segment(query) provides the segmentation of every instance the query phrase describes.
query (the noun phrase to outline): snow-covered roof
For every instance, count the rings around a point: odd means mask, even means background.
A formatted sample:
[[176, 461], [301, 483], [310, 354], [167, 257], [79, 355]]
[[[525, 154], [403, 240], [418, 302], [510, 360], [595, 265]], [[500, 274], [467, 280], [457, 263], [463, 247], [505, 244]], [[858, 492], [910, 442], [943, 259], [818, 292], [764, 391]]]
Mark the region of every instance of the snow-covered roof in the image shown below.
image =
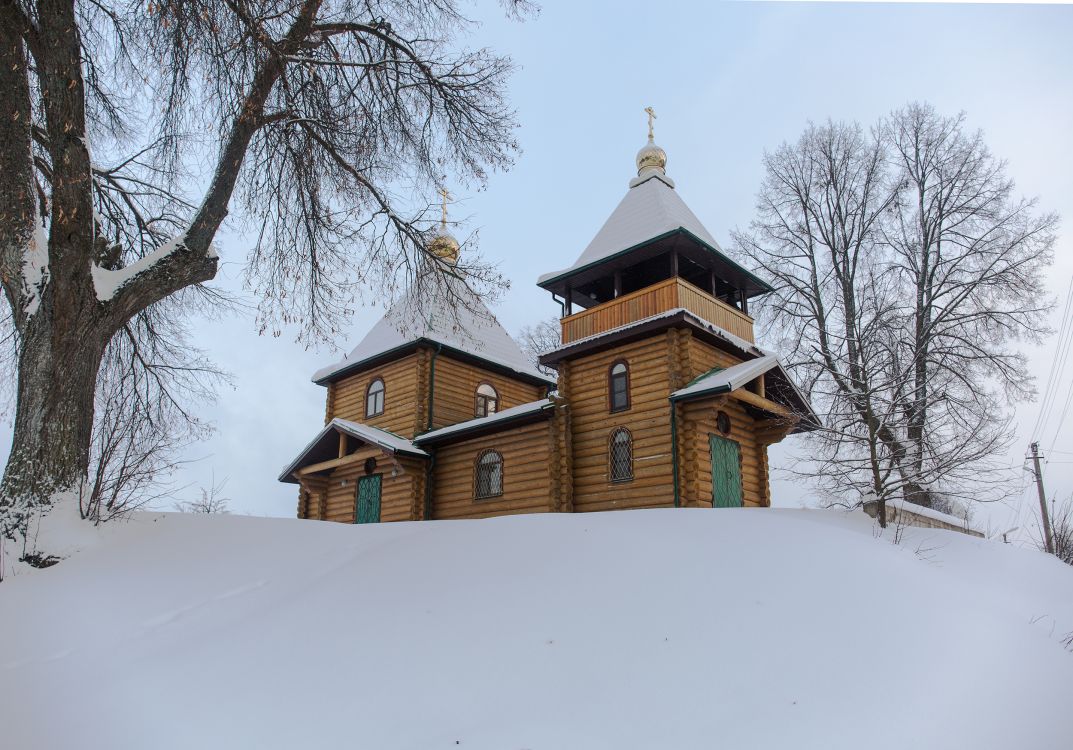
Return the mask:
[[334, 426], [339, 430], [364, 441], [395, 452], [402, 452], [420, 456], [427, 456], [427, 453], [415, 445], [411, 440], [386, 430], [340, 418], [335, 418], [329, 423], [329, 427]]
[[472, 419], [425, 433], [415, 438], [415, 442], [419, 444], [432, 441], [449, 435], [481, 429], [489, 425], [506, 422], [550, 408], [554, 405], [550, 399], [545, 398], [506, 409], [487, 416]]
[[[982, 531], [971, 526], [966, 519], [962, 518], [914, 503], [897, 498], [888, 498], [885, 505], [895, 508], [896, 510], [916, 515], [952, 525], [956, 527], [983, 535]], [[873, 498], [870, 502], [876, 502]]]
[[544, 274], [538, 278], [538, 284], [566, 275], [608, 258], [618, 253], [678, 229], [685, 229], [721, 253], [716, 241], [675, 190], [670, 180], [654, 173], [646, 179], [635, 181], [600, 230], [570, 268]]
[[552, 382], [548, 377], [539, 372], [479, 297], [462, 282], [451, 280], [452, 292], [464, 303], [451, 310], [446, 293], [430, 299], [425, 294], [412, 290], [392, 306], [344, 359], [319, 370], [312, 377], [313, 382], [324, 383], [344, 371], [379, 356], [421, 340], [430, 341], [546, 383]]
[[742, 388], [749, 382], [770, 370], [780, 366], [778, 358], [769, 354], [725, 368], [716, 368], [695, 379], [685, 387], [672, 393], [670, 398], [677, 400], [708, 393], [729, 392]]
[[386, 430], [339, 418], [334, 418], [306, 445], [295, 459], [283, 470], [278, 479], [282, 482], [294, 482], [292, 474], [304, 464], [307, 465], [335, 457], [334, 452], [326, 458], [323, 454], [324, 450], [337, 451], [338, 443], [330, 439], [325, 442], [332, 434], [341, 432], [355, 438], [393, 453], [400, 453], [420, 457], [428, 457], [427, 453], [408, 439]]

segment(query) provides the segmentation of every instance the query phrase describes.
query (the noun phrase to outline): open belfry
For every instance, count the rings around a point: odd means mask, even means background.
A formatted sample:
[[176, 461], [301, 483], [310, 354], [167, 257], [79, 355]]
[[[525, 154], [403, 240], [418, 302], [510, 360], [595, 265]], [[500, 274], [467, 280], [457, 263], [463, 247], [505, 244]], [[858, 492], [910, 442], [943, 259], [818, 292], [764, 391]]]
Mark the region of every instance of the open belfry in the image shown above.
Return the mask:
[[[531, 512], [574, 512], [661, 507], [731, 507], [771, 505], [766, 448], [791, 433], [816, 428], [819, 421], [776, 357], [755, 345], [749, 301], [771, 291], [770, 286], [728, 258], [679, 195], [666, 171], [667, 153], [654, 143], [650, 108], [648, 142], [636, 156], [637, 171], [624, 198], [571, 267], [542, 275], [537, 283], [561, 305], [561, 345], [539, 357], [542, 365], [557, 372], [556, 380], [540, 372], [465, 283], [448, 283], [437, 299], [423, 299], [413, 290], [393, 305], [344, 360], [316, 372], [313, 381], [327, 388], [326, 425], [280, 476], [281, 481], [299, 484], [298, 517], [351, 523], [480, 517]], [[429, 248], [439, 262], [455, 266], [460, 244], [448, 233], [444, 192], [444, 218]]]

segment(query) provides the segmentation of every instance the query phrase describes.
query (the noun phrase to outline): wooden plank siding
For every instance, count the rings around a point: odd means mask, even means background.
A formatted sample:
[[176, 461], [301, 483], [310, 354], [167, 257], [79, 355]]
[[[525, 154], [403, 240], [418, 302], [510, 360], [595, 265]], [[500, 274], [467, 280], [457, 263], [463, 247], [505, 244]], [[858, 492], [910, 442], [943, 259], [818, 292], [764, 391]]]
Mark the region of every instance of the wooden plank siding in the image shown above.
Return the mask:
[[674, 277], [561, 319], [562, 340], [564, 344], [617, 328], [677, 308], [687, 309], [707, 321], [750, 342], [754, 341], [753, 318], [679, 277]]
[[[329, 401], [330, 417], [337, 417], [385, 429], [407, 437], [412, 437], [419, 431], [424, 431], [424, 426], [417, 423], [419, 401], [428, 397], [418, 389], [420, 356], [416, 353], [347, 377], [333, 384], [329, 390]], [[368, 386], [376, 377], [383, 378], [385, 386], [384, 412], [378, 416], [366, 418], [365, 413], [365, 399]]]
[[[546, 420], [437, 448], [433, 476], [432, 519], [475, 518], [522, 513], [547, 512], [553, 504], [551, 474], [552, 420]], [[474, 468], [477, 457], [486, 449], [494, 449], [503, 456], [503, 495], [492, 498], [475, 500], [474, 483]]]
[[443, 352], [436, 357], [435, 365], [433, 401], [433, 428], [439, 428], [475, 418], [475, 399], [477, 387], [483, 382], [490, 383], [497, 391], [499, 398], [499, 410], [534, 401], [543, 397], [546, 388], [510, 378], [455, 359]]

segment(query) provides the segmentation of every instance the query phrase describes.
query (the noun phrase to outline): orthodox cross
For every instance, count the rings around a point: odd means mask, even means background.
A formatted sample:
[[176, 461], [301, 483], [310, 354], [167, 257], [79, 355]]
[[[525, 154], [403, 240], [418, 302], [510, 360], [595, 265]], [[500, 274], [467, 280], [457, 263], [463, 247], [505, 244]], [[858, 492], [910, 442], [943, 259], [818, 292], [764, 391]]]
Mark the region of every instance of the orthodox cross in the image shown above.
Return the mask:
[[648, 116], [648, 136], [649, 140], [653, 140], [654, 137], [653, 124], [654, 119], [657, 117], [654, 110], [650, 105], [644, 109]]
[[437, 191], [442, 198], [442, 214], [441, 223], [444, 228], [447, 226], [447, 210], [448, 200], [450, 196], [446, 188], [442, 188]]

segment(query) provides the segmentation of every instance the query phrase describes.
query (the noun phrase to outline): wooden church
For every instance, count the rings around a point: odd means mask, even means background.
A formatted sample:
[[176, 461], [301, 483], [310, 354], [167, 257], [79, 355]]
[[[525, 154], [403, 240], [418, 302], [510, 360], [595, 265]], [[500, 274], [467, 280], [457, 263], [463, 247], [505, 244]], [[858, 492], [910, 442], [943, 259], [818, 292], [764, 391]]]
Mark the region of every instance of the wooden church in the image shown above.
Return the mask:
[[[279, 480], [299, 485], [298, 517], [350, 523], [483, 517], [514, 513], [598, 511], [624, 508], [769, 506], [767, 447], [789, 434], [819, 426], [816, 417], [775, 356], [755, 345], [749, 302], [772, 288], [727, 257], [677, 192], [666, 170], [667, 155], [653, 140], [650, 111], [648, 142], [636, 156], [637, 174], [620, 204], [570, 268], [545, 274], [536, 282], [561, 305], [561, 345], [541, 356], [539, 363], [558, 372], [555, 381], [536, 369], [484, 305], [461, 282], [453, 292], [468, 296], [465, 310], [452, 316], [436, 301], [407, 296], [392, 306], [344, 360], [318, 371], [312, 380], [327, 389], [325, 426], [282, 473]], [[429, 247], [441, 263], [456, 264], [460, 248], [444, 225]]]

